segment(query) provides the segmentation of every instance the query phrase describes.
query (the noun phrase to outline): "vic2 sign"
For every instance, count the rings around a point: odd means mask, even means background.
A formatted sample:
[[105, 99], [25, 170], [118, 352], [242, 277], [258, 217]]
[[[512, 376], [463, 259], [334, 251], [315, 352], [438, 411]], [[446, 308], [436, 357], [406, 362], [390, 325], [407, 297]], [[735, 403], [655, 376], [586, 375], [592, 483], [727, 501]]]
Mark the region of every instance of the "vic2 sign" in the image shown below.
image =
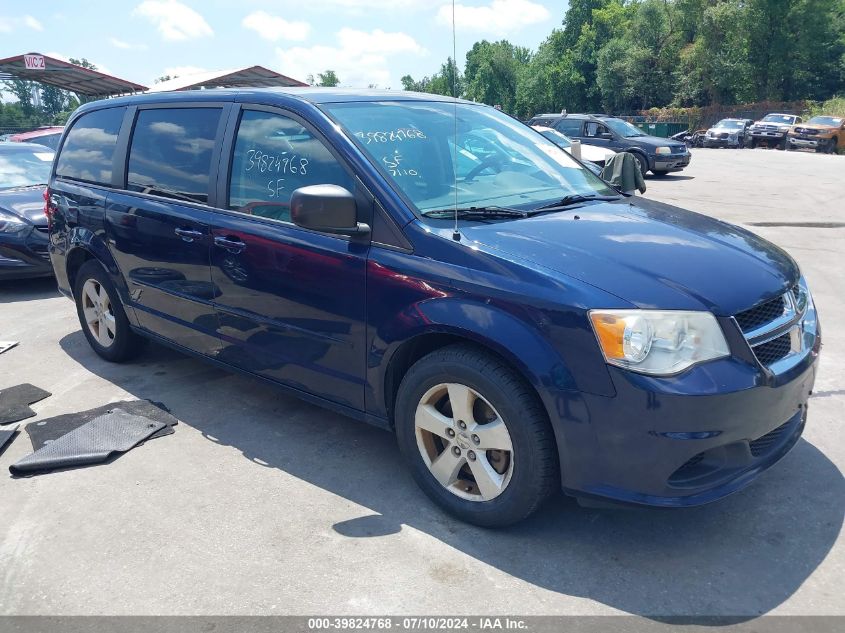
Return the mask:
[[26, 69], [39, 70], [45, 70], [46, 66], [44, 57], [41, 55], [24, 55], [25, 67]]

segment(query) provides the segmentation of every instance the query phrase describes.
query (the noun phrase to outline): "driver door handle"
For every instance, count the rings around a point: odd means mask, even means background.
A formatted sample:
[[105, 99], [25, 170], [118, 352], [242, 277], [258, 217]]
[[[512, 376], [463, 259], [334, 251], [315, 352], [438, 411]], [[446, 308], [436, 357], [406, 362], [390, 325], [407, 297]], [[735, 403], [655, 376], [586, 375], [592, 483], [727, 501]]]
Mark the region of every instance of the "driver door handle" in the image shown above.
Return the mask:
[[191, 229], [181, 228], [176, 228], [174, 231], [175, 234], [180, 237], [183, 241], [191, 243], [195, 240], [200, 239], [205, 235], [200, 231]]
[[229, 237], [215, 236], [214, 241], [215, 245], [235, 254], [239, 253], [246, 249], [246, 244], [240, 239], [233, 237]]

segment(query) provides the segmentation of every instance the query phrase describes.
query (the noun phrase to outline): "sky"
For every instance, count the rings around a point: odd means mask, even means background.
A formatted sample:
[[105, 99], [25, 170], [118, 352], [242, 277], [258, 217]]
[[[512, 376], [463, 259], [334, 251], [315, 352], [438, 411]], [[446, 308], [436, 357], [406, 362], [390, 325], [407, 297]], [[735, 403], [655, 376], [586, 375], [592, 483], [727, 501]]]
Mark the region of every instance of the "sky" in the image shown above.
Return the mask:
[[[374, 84], [382, 88], [401, 88], [400, 77], [409, 73], [416, 79], [433, 74], [452, 52], [452, 0], [92, 0], [20, 2], [16, 0], [0, 0], [0, 58], [32, 52], [59, 58], [86, 58], [104, 72], [149, 86], [157, 77], [261, 65], [303, 81], [328, 69], [336, 70], [343, 86], [359, 88]], [[457, 59], [462, 66], [467, 51], [477, 40], [507, 39], [513, 43], [534, 49], [562, 22], [567, 0], [456, 0]]]

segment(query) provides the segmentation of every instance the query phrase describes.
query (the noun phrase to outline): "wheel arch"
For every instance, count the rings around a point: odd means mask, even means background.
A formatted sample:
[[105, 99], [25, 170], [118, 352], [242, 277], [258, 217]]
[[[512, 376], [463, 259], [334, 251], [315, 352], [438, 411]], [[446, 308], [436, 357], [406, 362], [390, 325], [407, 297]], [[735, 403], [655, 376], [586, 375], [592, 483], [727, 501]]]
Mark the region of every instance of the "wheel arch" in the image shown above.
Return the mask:
[[[103, 237], [87, 229], [76, 227], [71, 232], [68, 239], [69, 247], [66, 256], [65, 269], [71, 294], [73, 293], [76, 283], [76, 277], [83, 264], [90, 260], [97, 260], [108, 273], [117, 290], [124, 305], [128, 304], [129, 298], [128, 288], [118, 266], [106, 244]], [[128, 317], [131, 312], [127, 311]]]
[[[453, 310], [457, 306], [444, 304], [438, 309], [425, 310], [427, 318], [404, 339], [390, 346], [384, 355], [380, 408], [384, 407], [389, 423], [393, 425], [394, 406], [400, 383], [411, 366], [425, 355], [452, 344], [465, 343], [479, 348], [499, 358], [516, 372], [532, 389], [549, 417], [556, 410], [555, 397], [548, 390], [576, 390], [574, 379], [561, 357], [538, 331], [513, 316], [486, 305], [461, 305], [465, 309]], [[472, 310], [478, 311], [474, 319], [457, 323], [436, 318], [450, 314], [465, 315]], [[487, 332], [507, 333], [507, 346], [499, 337], [493, 338]], [[472, 326], [484, 322], [484, 330]]]
[[646, 165], [646, 172], [652, 169], [652, 162], [647, 152], [642, 148], [638, 146], [633, 146], [622, 150], [632, 154], [641, 156], [644, 160]]

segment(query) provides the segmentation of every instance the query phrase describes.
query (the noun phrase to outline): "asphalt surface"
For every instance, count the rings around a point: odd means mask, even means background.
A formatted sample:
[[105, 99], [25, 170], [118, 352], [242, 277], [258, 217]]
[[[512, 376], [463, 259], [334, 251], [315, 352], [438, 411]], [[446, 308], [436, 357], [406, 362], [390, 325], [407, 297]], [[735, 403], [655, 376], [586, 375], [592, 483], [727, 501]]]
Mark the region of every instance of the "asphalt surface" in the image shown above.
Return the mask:
[[54, 394], [33, 406], [39, 419], [121, 400], [147, 398], [165, 403], [180, 421], [175, 434], [152, 440], [105, 465], [19, 479], [10, 477], [6, 467], [32, 450], [25, 432], [0, 457], [0, 614], [606, 614], [675, 615], [845, 614], [845, 551], [841, 537], [845, 502], [843, 419], [845, 404], [845, 331], [837, 321], [845, 312], [845, 226], [845, 171], [845, 157], [760, 150], [695, 150], [691, 167], [679, 175], [648, 179], [648, 196], [742, 224], [781, 223], [752, 228], [789, 251], [805, 270], [819, 308], [826, 339], [805, 435], [792, 452], [745, 491], [706, 507], [682, 511], [584, 509], [560, 495], [529, 521], [508, 530], [487, 531], [454, 521], [432, 505], [414, 485], [389, 434], [301, 402], [255, 380], [234, 375], [154, 345], [130, 365], [112, 365], [97, 358], [82, 337], [72, 303], [56, 293], [52, 280], [0, 283], [0, 340], [19, 340], [20, 345], [0, 356], [0, 388], [28, 381]]

